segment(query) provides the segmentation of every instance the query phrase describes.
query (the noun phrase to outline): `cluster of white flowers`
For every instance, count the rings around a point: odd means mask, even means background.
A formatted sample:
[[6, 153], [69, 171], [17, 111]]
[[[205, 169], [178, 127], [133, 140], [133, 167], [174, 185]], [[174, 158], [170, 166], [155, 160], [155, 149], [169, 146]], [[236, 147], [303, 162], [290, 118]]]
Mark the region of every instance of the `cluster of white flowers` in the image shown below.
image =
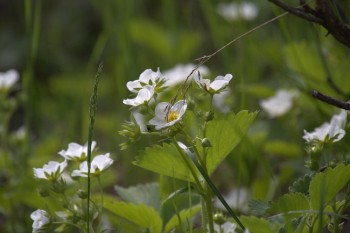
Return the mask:
[[341, 111], [338, 115], [334, 115], [331, 119], [330, 122], [327, 122], [323, 124], [319, 127], [315, 128], [313, 132], [310, 133], [305, 130], [304, 129], [304, 134], [303, 139], [305, 139], [308, 143], [312, 143], [316, 141], [326, 142], [328, 141], [335, 142], [340, 140], [345, 136], [345, 132], [344, 128], [346, 124], [347, 120], [347, 111], [343, 110], [341, 110]]
[[152, 99], [156, 92], [156, 90], [160, 89], [164, 83], [164, 79], [159, 69], [155, 72], [150, 69], [147, 69], [140, 75], [138, 80], [128, 82], [127, 87], [132, 93], [137, 94], [135, 98], [122, 100], [124, 104], [136, 107], [141, 105], [146, 104]]
[[[77, 161], [81, 162], [79, 170], [74, 170], [71, 175], [74, 177], [78, 176], [83, 177], [88, 177], [88, 165], [86, 160], [88, 147], [87, 144], [83, 145], [78, 144], [73, 142], [69, 144], [67, 150], [61, 150], [58, 154], [66, 159], [61, 163], [55, 161], [51, 161], [47, 164], [42, 167], [44, 168], [33, 168], [35, 178], [44, 179], [56, 181], [62, 174], [65, 170], [67, 166], [67, 160]], [[107, 154], [95, 156], [91, 162], [91, 167], [90, 174], [97, 176], [103, 171], [110, 167], [114, 163], [110, 156], [109, 152]], [[96, 146], [96, 141], [92, 141], [91, 150], [93, 150]]]
[[[138, 111], [138, 107], [148, 106], [153, 97], [157, 96], [165, 86], [170, 87], [181, 82], [184, 82], [188, 76], [196, 67], [192, 64], [185, 65], [179, 65], [170, 70], [166, 71], [167, 76], [163, 76], [159, 69], [155, 72], [150, 69], [147, 69], [140, 75], [138, 80], [130, 81], [126, 85], [129, 91], [133, 93], [136, 97], [132, 99], [123, 99], [124, 104], [132, 106], [132, 113], [135, 121], [138, 125], [142, 134], [147, 131], [146, 124], [154, 126], [156, 130], [168, 128], [180, 122], [186, 111], [188, 104], [186, 100], [181, 100], [173, 104], [166, 102], [161, 102], [156, 105], [153, 117], [146, 123], [145, 117]], [[210, 73], [206, 67], [199, 67], [197, 71], [193, 74], [193, 79], [200, 88], [212, 95], [217, 95], [228, 89], [228, 85], [232, 77], [231, 73], [224, 76], [217, 76], [213, 82], [208, 79], [203, 79], [200, 70], [205, 74]]]
[[241, 19], [246, 20], [248, 21], [253, 20], [257, 17], [258, 13], [258, 9], [255, 4], [248, 2], [245, 1], [237, 3], [235, 2], [227, 3], [220, 3], [217, 8], [217, 10], [218, 14], [222, 16], [225, 19], [230, 22], [235, 21]]
[[[67, 180], [74, 180], [70, 177], [88, 177], [88, 162], [86, 161], [88, 152], [88, 144], [80, 145], [74, 142], [68, 144], [68, 149], [59, 151], [58, 154], [64, 158], [63, 162], [50, 161], [41, 168], [33, 168], [34, 176], [35, 178], [48, 180], [53, 182], [53, 184], [58, 183], [62, 180], [64, 180], [63, 184], [64, 183], [68, 183]], [[110, 158], [110, 154], [108, 153], [102, 155], [97, 155], [91, 160], [90, 174], [94, 176], [98, 176], [107, 169], [113, 164], [113, 160]], [[50, 221], [48, 214], [45, 210], [36, 210], [30, 215], [34, 222], [33, 225], [33, 233], [40, 232], [44, 230]], [[80, 162], [79, 169], [73, 170], [70, 175], [67, 173], [68, 161], [73, 161]], [[91, 152], [96, 148], [96, 143], [94, 140], [91, 145]]]

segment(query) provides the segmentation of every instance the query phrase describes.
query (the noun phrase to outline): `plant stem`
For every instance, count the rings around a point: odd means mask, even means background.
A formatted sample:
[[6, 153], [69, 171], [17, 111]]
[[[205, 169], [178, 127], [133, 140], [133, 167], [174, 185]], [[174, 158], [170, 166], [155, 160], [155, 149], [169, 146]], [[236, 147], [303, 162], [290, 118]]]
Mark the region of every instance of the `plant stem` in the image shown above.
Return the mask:
[[90, 231], [90, 203], [91, 179], [90, 175], [91, 165], [91, 148], [93, 135], [93, 131], [95, 119], [97, 104], [97, 92], [99, 81], [100, 76], [102, 72], [103, 66], [101, 62], [98, 68], [98, 69], [98, 70], [95, 76], [95, 82], [92, 95], [91, 94], [90, 102], [90, 106], [89, 112], [90, 120], [88, 138], [88, 142], [87, 159], [88, 167], [87, 188], [87, 221], [86, 219], [87, 225], [87, 233], [91, 232]]
[[209, 230], [210, 233], [214, 233], [214, 229], [213, 214], [212, 205], [211, 190], [209, 190], [207, 184], [205, 183], [205, 190], [206, 195], [205, 196], [206, 208], [207, 216], [208, 220]]
[[100, 191], [100, 202], [99, 217], [99, 222], [98, 220], [99, 224], [98, 222], [99, 228], [98, 226], [99, 233], [101, 230], [102, 221], [103, 207], [104, 200], [103, 197], [103, 190], [100, 177], [99, 175], [97, 178]]
[[182, 158], [186, 165], [189, 169], [194, 179], [198, 189], [199, 189], [200, 193], [203, 193], [204, 191], [199, 180], [198, 176], [195, 171], [193, 167], [190, 163], [190, 162], [186, 156], [184, 152], [180, 147], [177, 142], [175, 138], [173, 138], [173, 142], [175, 146], [179, 152]]

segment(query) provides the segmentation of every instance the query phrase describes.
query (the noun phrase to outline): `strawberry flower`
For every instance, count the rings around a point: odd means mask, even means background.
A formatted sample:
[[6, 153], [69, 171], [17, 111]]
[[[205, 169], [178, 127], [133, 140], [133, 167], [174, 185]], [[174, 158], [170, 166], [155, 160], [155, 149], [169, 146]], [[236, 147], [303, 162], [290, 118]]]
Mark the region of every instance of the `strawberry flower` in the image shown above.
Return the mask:
[[211, 81], [208, 79], [203, 79], [199, 72], [197, 72], [194, 76], [193, 78], [194, 80], [200, 88], [204, 89], [207, 92], [211, 94], [218, 94], [228, 86], [230, 81], [233, 77], [231, 74], [227, 74], [224, 76], [217, 76], [213, 82], [209, 82]]
[[155, 109], [155, 117], [150, 120], [148, 124], [154, 125], [156, 130], [162, 129], [168, 127], [169, 127], [180, 121], [185, 112], [187, 108], [187, 102], [184, 100], [182, 100], [172, 105], [171, 104], [166, 102], [162, 102], [157, 105]]

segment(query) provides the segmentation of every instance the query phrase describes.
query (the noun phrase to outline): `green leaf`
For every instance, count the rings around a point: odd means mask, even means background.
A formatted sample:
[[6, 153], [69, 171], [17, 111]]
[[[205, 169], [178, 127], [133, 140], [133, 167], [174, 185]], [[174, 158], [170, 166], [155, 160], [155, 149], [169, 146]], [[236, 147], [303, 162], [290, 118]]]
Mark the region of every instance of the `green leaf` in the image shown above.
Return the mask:
[[[282, 196], [277, 202], [272, 204], [272, 206], [271, 211], [275, 213], [285, 213], [287, 217], [296, 218], [294, 217], [304, 216], [305, 214], [306, 213], [302, 211], [308, 211], [310, 210], [310, 206], [308, 198], [303, 194], [301, 193], [290, 193]], [[300, 213], [290, 213], [294, 211], [298, 211]]]
[[135, 224], [140, 227], [149, 229], [153, 233], [161, 233], [162, 229], [162, 222], [161, 218], [159, 214], [153, 207], [147, 206], [143, 204], [136, 205], [132, 203], [129, 203], [117, 201], [105, 201], [103, 207], [117, 216], [127, 220]]
[[127, 188], [124, 188], [119, 186], [115, 186], [115, 189], [120, 197], [125, 201], [130, 202], [136, 204], [140, 204], [142, 203], [148, 206], [152, 207], [158, 211], [160, 207], [159, 184], [157, 183], [149, 183], [147, 184], [143, 184], [145, 185], [140, 184], [136, 186], [132, 186]]
[[303, 177], [299, 178], [289, 187], [289, 191], [292, 192], [297, 192], [302, 193], [306, 195], [310, 194], [309, 193], [309, 187], [311, 179], [311, 175], [307, 174]]
[[225, 158], [238, 144], [245, 134], [256, 116], [257, 112], [249, 113], [246, 109], [236, 114], [229, 114], [215, 118], [214, 120], [209, 122], [207, 129], [206, 137], [211, 140], [212, 147], [209, 149], [207, 157], [207, 166], [208, 174], [211, 174]]
[[248, 202], [248, 206], [251, 210], [259, 215], [261, 215], [265, 214], [268, 209], [270, 208], [270, 204], [267, 202], [260, 200], [251, 200]]
[[161, 146], [157, 145], [153, 147], [148, 147], [145, 151], [141, 152], [139, 156], [136, 157], [136, 161], [133, 162], [134, 165], [139, 166], [145, 169], [164, 175], [187, 181], [194, 182], [193, 177], [185, 163], [182, 159], [178, 151], [174, 145], [170, 144], [164, 144]]
[[[189, 219], [188, 221], [192, 221], [192, 219], [191, 218], [197, 214], [201, 209], [201, 206], [199, 205], [195, 206], [193, 206], [193, 207], [179, 212], [179, 216], [183, 224], [187, 224], [187, 219]], [[174, 215], [168, 222], [165, 227], [165, 228], [164, 232], [168, 232], [174, 228], [179, 225], [179, 219], [177, 215]]]
[[346, 165], [341, 164], [332, 169], [327, 170], [324, 172], [316, 174], [313, 178], [310, 183], [309, 191], [310, 195], [311, 206], [313, 210], [320, 210], [332, 200], [335, 196], [344, 186], [346, 184], [350, 181], [350, 165], [344, 166]]
[[274, 233], [278, 232], [281, 226], [279, 224], [275, 223], [271, 223], [265, 219], [256, 217], [254, 216], [241, 216], [240, 218], [246, 228], [250, 230], [248, 231], [251, 233]]
[[320, 57], [315, 57], [315, 48], [304, 42], [298, 42], [296, 43], [292, 43], [285, 47], [284, 50], [287, 56], [287, 62], [290, 67], [294, 70], [305, 76], [308, 80], [312, 80], [315, 82], [325, 81], [324, 77], [326, 76]]

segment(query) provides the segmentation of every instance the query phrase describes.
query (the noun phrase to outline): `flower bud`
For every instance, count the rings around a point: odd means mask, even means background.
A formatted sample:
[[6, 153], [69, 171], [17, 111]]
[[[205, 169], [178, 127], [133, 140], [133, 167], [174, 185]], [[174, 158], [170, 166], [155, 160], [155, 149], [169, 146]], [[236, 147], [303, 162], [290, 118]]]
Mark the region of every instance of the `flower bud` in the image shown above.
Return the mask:
[[205, 115], [205, 121], [208, 121], [206, 122], [213, 120], [214, 118], [214, 111], [208, 111], [210, 112], [206, 112]]
[[212, 147], [212, 145], [209, 139], [207, 138], [203, 138], [205, 139], [202, 139], [201, 143], [202, 147]]
[[223, 225], [226, 221], [226, 219], [224, 215], [222, 214], [224, 213], [219, 212], [217, 213], [215, 213], [213, 217], [214, 222], [219, 225]]
[[81, 189], [80, 189], [76, 192], [78, 193], [78, 197], [82, 199], [86, 199], [87, 197], [87, 192], [85, 190]]

